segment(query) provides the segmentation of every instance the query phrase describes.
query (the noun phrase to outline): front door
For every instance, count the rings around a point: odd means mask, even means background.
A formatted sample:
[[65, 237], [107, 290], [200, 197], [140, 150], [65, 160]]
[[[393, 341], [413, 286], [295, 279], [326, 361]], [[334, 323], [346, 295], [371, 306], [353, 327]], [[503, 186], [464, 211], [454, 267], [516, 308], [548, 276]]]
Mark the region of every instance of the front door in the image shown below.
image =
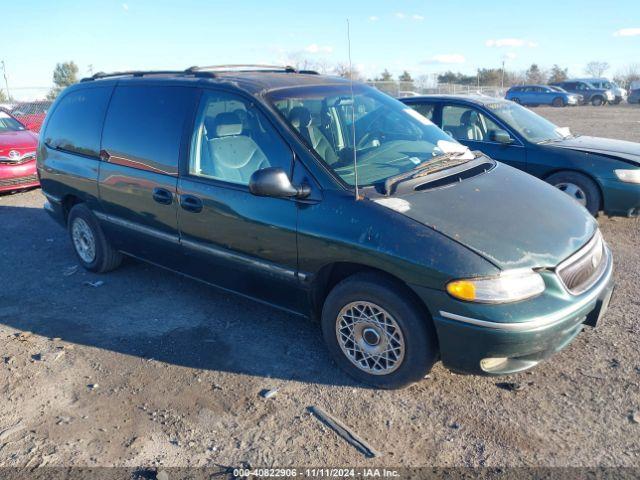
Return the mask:
[[512, 137], [513, 142], [509, 144], [500, 143], [494, 140], [494, 133], [499, 130], [506, 130], [504, 126], [500, 125], [476, 108], [471, 106], [456, 104], [445, 104], [442, 109], [441, 121], [443, 130], [461, 143], [467, 146], [472, 150], [479, 150], [494, 159], [522, 170], [526, 171], [526, 150], [519, 140]]
[[116, 248], [149, 261], [155, 262], [171, 268], [179, 268], [179, 241], [177, 227], [177, 199], [176, 195], [179, 159], [185, 137], [185, 129], [192, 120], [197, 100], [198, 89], [190, 87], [164, 86], [143, 84], [117, 86], [114, 90], [106, 117], [102, 138], [99, 186], [102, 208], [101, 219]]
[[295, 311], [301, 311], [307, 299], [298, 287], [296, 229], [298, 208], [295, 200], [253, 196], [248, 189], [250, 177], [257, 170], [268, 167], [281, 167], [291, 176], [293, 161], [292, 151], [266, 117], [250, 99], [222, 90], [205, 90], [201, 98], [194, 128], [189, 157], [185, 164], [178, 182], [178, 221], [186, 267], [192, 275], [219, 286], [263, 301], [285, 307]]

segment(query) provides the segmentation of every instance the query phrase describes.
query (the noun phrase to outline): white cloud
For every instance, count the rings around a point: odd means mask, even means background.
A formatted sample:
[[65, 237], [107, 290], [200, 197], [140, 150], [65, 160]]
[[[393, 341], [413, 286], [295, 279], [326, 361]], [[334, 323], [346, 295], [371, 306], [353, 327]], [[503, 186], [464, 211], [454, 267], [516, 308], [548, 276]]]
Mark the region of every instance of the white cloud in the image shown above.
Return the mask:
[[524, 47], [535, 48], [539, 45], [535, 42], [517, 38], [505, 38], [501, 39], [490, 39], [485, 42], [486, 47], [495, 47], [499, 48], [506, 47]]
[[377, 16], [370, 16], [368, 19], [369, 21], [374, 22], [378, 21], [379, 19], [379, 17]]
[[465, 63], [466, 60], [464, 56], [460, 54], [437, 54], [421, 63], [426, 64], [460, 64]]
[[424, 16], [417, 14], [413, 14], [412, 17], [412, 19], [418, 21], [422, 21], [424, 20]]
[[319, 45], [314, 43], [307, 46], [304, 50], [306, 52], [312, 54], [331, 54], [333, 51], [333, 47], [326, 45]]
[[620, 37], [640, 36], [640, 28], [623, 28], [613, 33], [613, 36]]
[[406, 18], [406, 14], [402, 12], [396, 12], [395, 15], [395, 17], [399, 19], [403, 19]]
[[402, 20], [406, 19], [410, 19], [416, 21], [422, 21], [424, 20], [424, 16], [417, 14], [412, 14], [410, 15], [403, 12], [397, 12], [393, 15], [398, 19]]
[[123, 3], [122, 5], [122, 9], [126, 12], [130, 11], [129, 10], [129, 5], [127, 3]]

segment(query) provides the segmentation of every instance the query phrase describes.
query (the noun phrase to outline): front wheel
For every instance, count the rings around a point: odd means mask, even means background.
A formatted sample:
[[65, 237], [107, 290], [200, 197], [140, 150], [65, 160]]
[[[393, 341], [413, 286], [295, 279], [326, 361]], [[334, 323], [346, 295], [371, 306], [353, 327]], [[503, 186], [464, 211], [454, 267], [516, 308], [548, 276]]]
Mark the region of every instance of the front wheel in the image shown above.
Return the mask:
[[402, 388], [420, 380], [430, 371], [438, 356], [437, 340], [435, 330], [428, 315], [404, 289], [383, 275], [365, 273], [352, 276], [339, 283], [330, 293], [325, 301], [322, 312], [322, 333], [328, 348], [335, 361], [344, 371], [357, 380], [379, 388], [389, 389]]
[[597, 216], [601, 203], [601, 196], [600, 191], [595, 182], [588, 177], [580, 173], [566, 171], [568, 172], [559, 172], [548, 177], [546, 181], [570, 196], [576, 201], [587, 209], [593, 216]]
[[558, 97], [553, 100], [552, 105], [555, 107], [564, 107], [564, 101], [562, 98]]
[[601, 106], [604, 104], [604, 100], [602, 97], [598, 96], [597, 96], [593, 98], [592, 98], [591, 102], [593, 106]]

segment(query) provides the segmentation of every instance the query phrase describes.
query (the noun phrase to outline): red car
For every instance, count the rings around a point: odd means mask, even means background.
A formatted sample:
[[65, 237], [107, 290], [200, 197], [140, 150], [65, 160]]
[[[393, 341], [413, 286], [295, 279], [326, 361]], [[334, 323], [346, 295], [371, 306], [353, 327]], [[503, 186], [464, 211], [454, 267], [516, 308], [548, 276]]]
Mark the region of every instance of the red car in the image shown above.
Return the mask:
[[27, 102], [18, 104], [10, 113], [29, 129], [35, 132], [39, 132], [41, 126], [52, 103], [51, 101], [39, 101], [35, 102]]
[[0, 110], [0, 192], [10, 191], [37, 186], [39, 182], [36, 172], [36, 150], [39, 137], [6, 111]]

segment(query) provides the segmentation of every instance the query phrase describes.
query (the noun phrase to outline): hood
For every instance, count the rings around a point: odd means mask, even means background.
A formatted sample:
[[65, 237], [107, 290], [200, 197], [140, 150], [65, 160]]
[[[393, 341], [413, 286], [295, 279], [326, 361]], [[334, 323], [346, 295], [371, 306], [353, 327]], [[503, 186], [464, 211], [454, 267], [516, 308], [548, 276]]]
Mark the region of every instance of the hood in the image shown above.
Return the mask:
[[7, 156], [10, 150], [16, 150], [22, 154], [29, 151], [35, 151], [37, 148], [38, 140], [38, 136], [34, 133], [28, 130], [22, 130], [20, 131], [13, 131], [0, 133], [0, 156]]
[[564, 148], [580, 151], [616, 157], [627, 161], [637, 166], [640, 166], [640, 144], [627, 141], [604, 138], [585, 136], [577, 136], [579, 137], [568, 138], [561, 141], [548, 144], [548, 146]]
[[[581, 206], [564, 193], [536, 178], [499, 162], [496, 167], [487, 172], [444, 187], [427, 188], [420, 191], [412, 189], [407, 193], [394, 195], [379, 202], [443, 234], [475, 251], [501, 269], [523, 268], [554, 267], [581, 247], [592, 237], [597, 228], [594, 218]], [[394, 207], [393, 202], [404, 205], [399, 209]]]

